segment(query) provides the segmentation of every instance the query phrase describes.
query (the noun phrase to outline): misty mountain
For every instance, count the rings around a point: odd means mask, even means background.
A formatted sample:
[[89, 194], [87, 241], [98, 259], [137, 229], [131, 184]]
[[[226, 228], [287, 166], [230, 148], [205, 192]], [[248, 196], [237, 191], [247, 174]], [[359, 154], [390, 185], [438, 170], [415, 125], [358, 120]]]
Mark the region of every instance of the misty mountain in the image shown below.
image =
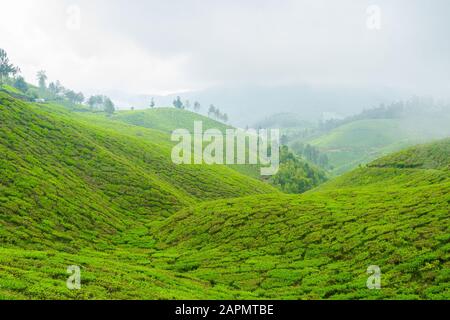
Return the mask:
[[199, 91], [188, 92], [163, 96], [154, 96], [145, 94], [136, 95], [115, 91], [108, 93], [121, 108], [126, 109], [133, 107], [137, 109], [148, 108], [151, 98], [155, 98], [156, 106], [171, 106], [173, 101], [178, 96], [182, 97], [182, 101], [189, 100], [192, 106], [194, 101], [200, 102], [202, 106], [201, 113], [206, 114], [209, 106], [213, 104], [221, 110], [229, 115], [231, 124], [242, 127], [252, 126], [268, 117], [278, 113], [294, 113], [306, 121], [317, 121], [332, 114], [336, 117], [344, 117], [354, 114], [383, 103], [388, 103], [408, 96], [408, 94], [396, 90], [385, 88], [369, 89], [363, 88], [316, 87], [302, 85], [298, 86], [238, 86], [234, 87], [228, 86], [217, 87]]

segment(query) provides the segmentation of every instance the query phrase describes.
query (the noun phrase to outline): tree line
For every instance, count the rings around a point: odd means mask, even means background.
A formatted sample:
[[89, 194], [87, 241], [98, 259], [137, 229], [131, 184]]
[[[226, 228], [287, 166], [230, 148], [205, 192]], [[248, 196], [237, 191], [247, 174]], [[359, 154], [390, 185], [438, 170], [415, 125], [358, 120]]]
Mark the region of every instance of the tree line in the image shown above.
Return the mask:
[[301, 156], [308, 161], [324, 169], [332, 169], [329, 163], [329, 159], [326, 154], [321, 152], [315, 147], [309, 144], [298, 142], [296, 142], [292, 145], [292, 149], [297, 155]]
[[[183, 102], [180, 96], [177, 96], [172, 103], [175, 108], [180, 109], [186, 109], [188, 110], [192, 108], [193, 111], [198, 112], [201, 110], [202, 106], [198, 101], [195, 101], [191, 106], [191, 103], [188, 99]], [[208, 117], [213, 118], [213, 119], [225, 122], [225, 123], [229, 121], [229, 118], [227, 114], [222, 112], [219, 108], [215, 107], [215, 105], [211, 104], [208, 109]], [[151, 109], [155, 106], [154, 99], [152, 99], [150, 105]]]
[[105, 112], [112, 115], [115, 111], [115, 105], [109, 97], [102, 95], [95, 95], [87, 99], [84, 94], [64, 87], [59, 80], [51, 82], [47, 85], [48, 77], [44, 70], [37, 71], [36, 78], [39, 87], [31, 86], [25, 81], [24, 77], [20, 75], [20, 68], [11, 63], [7, 54], [6, 51], [0, 48], [0, 85], [8, 84], [23, 93], [28, 98], [32, 100], [41, 102], [46, 101], [52, 101], [52, 100], [64, 103], [72, 104], [73, 106], [78, 105], [88, 106], [91, 111], [98, 111]]
[[[0, 85], [6, 84], [10, 85], [20, 91], [29, 99], [40, 102], [51, 101], [58, 101], [59, 103], [68, 104], [73, 107], [80, 106], [88, 107], [90, 111], [105, 112], [112, 115], [115, 111], [115, 106], [111, 99], [104, 95], [94, 95], [87, 98], [82, 92], [78, 92], [64, 87], [59, 80], [48, 83], [48, 77], [46, 71], [42, 70], [38, 71], [36, 75], [38, 86], [29, 85], [21, 74], [20, 68], [11, 63], [5, 50], [0, 48]], [[202, 105], [197, 101], [191, 104], [189, 100], [182, 101], [179, 95], [173, 102], [173, 106], [178, 109], [191, 109], [196, 112], [200, 112]], [[229, 121], [228, 115], [211, 103], [207, 111], [208, 117], [225, 122]], [[149, 105], [150, 109], [156, 106], [155, 100], [152, 98]]]

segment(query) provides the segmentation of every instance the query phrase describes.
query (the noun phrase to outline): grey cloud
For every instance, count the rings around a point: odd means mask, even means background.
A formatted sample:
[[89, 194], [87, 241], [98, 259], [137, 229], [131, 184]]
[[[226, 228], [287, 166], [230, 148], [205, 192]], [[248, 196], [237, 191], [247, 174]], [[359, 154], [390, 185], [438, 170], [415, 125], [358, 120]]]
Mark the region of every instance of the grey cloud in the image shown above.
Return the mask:
[[[414, 0], [332, 1], [320, 0], [206, 1], [194, 0], [186, 1], [66, 0], [62, 1], [42, 0], [40, 6], [44, 19], [37, 18], [32, 22], [45, 33], [53, 47], [42, 54], [48, 57], [45, 62], [51, 64], [69, 51], [72, 60], [46, 67], [71, 80], [72, 85], [82, 88], [100, 87], [139, 93], [169, 92], [226, 85], [253, 85], [276, 86], [306, 84], [318, 86], [379, 87], [393, 87], [421, 94], [449, 95], [450, 45], [448, 39], [450, 3], [444, 0], [426, 1]], [[83, 28], [77, 33], [69, 32], [62, 27], [66, 6], [78, 4], [82, 10]], [[382, 28], [378, 32], [366, 29], [367, 7], [374, 4], [381, 8]], [[131, 74], [127, 75], [127, 68], [113, 69], [113, 66], [129, 62]], [[124, 79], [137, 78], [135, 82]]]

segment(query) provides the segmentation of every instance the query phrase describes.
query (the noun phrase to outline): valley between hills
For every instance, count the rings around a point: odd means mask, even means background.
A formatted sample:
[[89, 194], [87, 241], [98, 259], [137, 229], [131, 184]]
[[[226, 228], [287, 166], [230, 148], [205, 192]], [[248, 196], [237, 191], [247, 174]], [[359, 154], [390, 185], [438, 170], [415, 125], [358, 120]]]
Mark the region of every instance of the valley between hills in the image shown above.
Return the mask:
[[[315, 178], [311, 188], [300, 194], [287, 194], [275, 184], [258, 178], [256, 167], [189, 165], [174, 165], [170, 157], [171, 147], [170, 132], [176, 128], [191, 128], [194, 121], [202, 121], [206, 127], [223, 129], [229, 126], [190, 111], [165, 108], [138, 111], [116, 112], [113, 116], [68, 108], [56, 102], [36, 103], [24, 99], [19, 92], [2, 89], [0, 97], [0, 299], [450, 299], [450, 138], [402, 149], [336, 176], [325, 178], [314, 165], [307, 167]], [[80, 266], [82, 290], [70, 290], [66, 287], [67, 269], [70, 264]], [[382, 291], [367, 289], [367, 268], [372, 265], [380, 266]]]

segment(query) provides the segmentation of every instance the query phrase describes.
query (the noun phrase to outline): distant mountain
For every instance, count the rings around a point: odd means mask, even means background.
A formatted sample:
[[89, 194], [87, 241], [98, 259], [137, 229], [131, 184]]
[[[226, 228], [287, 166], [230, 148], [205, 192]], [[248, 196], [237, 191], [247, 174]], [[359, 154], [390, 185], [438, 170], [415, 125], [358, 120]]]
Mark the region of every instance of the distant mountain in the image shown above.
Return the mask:
[[299, 141], [308, 143], [316, 147], [321, 152], [327, 155], [329, 160], [329, 164], [334, 167], [333, 174], [341, 174], [350, 170], [361, 164], [365, 164], [377, 158], [413, 145], [450, 136], [450, 115], [440, 117], [427, 115], [422, 117], [414, 116], [402, 119], [377, 119], [355, 120], [337, 127], [316, 137], [312, 137], [308, 139], [300, 138], [291, 140], [290, 143], [292, 145]]
[[216, 87], [201, 91], [180, 93], [166, 96], [136, 95], [114, 92], [108, 93], [123, 109], [128, 109], [132, 106], [139, 109], [148, 107], [152, 97], [154, 98], [157, 106], [171, 106], [176, 96], [181, 96], [183, 101], [190, 100], [191, 104], [196, 100], [202, 104], [202, 113], [206, 115], [208, 107], [212, 104], [228, 114], [232, 124], [241, 127], [252, 126], [256, 123], [265, 119], [276, 113], [294, 113], [306, 121], [316, 121], [330, 115], [341, 116], [348, 116], [381, 103], [385, 103], [402, 98], [405, 94], [395, 90], [385, 88], [375, 89], [353, 88], [328, 88], [314, 87], [306, 86], [279, 86], [275, 87], [257, 86]]
[[301, 116], [295, 113], [278, 113], [270, 116], [264, 119], [254, 123], [252, 127], [257, 128], [264, 128], [285, 129], [294, 128], [300, 130], [307, 128], [314, 127], [315, 125], [314, 123], [307, 121]]

